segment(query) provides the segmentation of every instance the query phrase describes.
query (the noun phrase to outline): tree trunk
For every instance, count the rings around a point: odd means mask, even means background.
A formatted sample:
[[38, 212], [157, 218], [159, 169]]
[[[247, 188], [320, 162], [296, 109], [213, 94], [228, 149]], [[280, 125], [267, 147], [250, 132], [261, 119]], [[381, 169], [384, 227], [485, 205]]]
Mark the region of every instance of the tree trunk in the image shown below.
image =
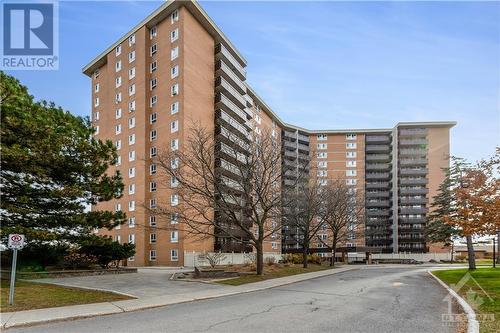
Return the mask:
[[450, 263], [453, 264], [454, 256], [454, 241], [452, 240], [451, 246], [451, 250]]
[[335, 265], [336, 249], [337, 242], [334, 236], [332, 244], [332, 256], [330, 264], [331, 267], [334, 267]]
[[466, 236], [467, 248], [468, 252], [468, 256], [469, 270], [475, 270], [476, 268], [475, 257], [475, 253], [473, 248], [472, 237], [473, 236]]
[[262, 242], [260, 242], [256, 248], [257, 253], [256, 254], [257, 258], [256, 259], [256, 265], [257, 275], [263, 275], [264, 269], [263, 249], [263, 247]]
[[[303, 260], [303, 268], [307, 268], [308, 266], [308, 248], [307, 246], [303, 246], [303, 254], [302, 252]], [[305, 243], [304, 245], [306, 245]]]
[[500, 263], [500, 230], [498, 230], [497, 233], [497, 240], [496, 245], [497, 245], [496, 249], [497, 247], [497, 253], [496, 251], [497, 255], [496, 260], [499, 265]]

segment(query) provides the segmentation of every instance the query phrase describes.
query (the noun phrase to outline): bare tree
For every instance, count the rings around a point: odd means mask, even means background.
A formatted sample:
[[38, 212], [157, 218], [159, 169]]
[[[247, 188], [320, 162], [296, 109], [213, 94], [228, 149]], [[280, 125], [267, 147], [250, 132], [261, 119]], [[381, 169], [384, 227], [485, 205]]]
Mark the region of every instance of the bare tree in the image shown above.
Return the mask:
[[201, 254], [197, 258], [201, 261], [207, 260], [211, 267], [211, 268], [215, 268], [216, 266], [220, 265], [221, 262], [227, 258], [227, 257], [224, 253], [218, 252], [209, 252]]
[[243, 250], [250, 245], [255, 249], [257, 256], [257, 274], [263, 274], [263, 245], [265, 240], [278, 234], [281, 228], [281, 210], [282, 206], [281, 183], [282, 168], [281, 163], [281, 144], [278, 136], [264, 130], [260, 134], [242, 135], [233, 133], [222, 128], [216, 140], [212, 131], [196, 125], [189, 130], [188, 137], [181, 150], [160, 152], [156, 160], [160, 173], [163, 174], [164, 183], [172, 189], [172, 202], [168, 204], [159, 204], [154, 214], [169, 218], [174, 215], [186, 234], [199, 238], [214, 237], [219, 251], [223, 246], [239, 245]]
[[319, 221], [318, 217], [323, 200], [324, 191], [317, 177], [317, 169], [309, 170], [308, 165], [299, 166], [301, 169], [297, 171], [298, 175], [297, 185], [286, 190], [284, 194], [287, 198], [287, 205], [283, 208], [284, 212], [283, 224], [288, 228], [294, 228], [296, 231], [297, 242], [302, 246], [303, 265], [304, 269], [308, 267], [308, 255], [310, 251], [311, 240], [315, 239], [318, 232], [322, 226]]
[[324, 203], [320, 209], [319, 216], [321, 223], [325, 225], [331, 234], [331, 242], [328, 244], [318, 237], [319, 241], [332, 251], [331, 266], [335, 266], [335, 258], [337, 249], [339, 243], [345, 242], [352, 237], [358, 237], [361, 233], [361, 227], [364, 222], [364, 200], [362, 196], [357, 193], [355, 189], [347, 186], [345, 179], [337, 179], [333, 180], [329, 180], [327, 184], [323, 186]]

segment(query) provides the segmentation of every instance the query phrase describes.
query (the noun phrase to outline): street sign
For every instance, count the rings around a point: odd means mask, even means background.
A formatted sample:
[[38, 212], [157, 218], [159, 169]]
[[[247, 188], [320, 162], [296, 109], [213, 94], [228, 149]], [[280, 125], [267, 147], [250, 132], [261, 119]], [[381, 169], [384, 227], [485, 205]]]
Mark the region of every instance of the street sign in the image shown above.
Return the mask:
[[22, 249], [24, 246], [25, 240], [25, 236], [22, 234], [9, 234], [8, 239], [8, 247], [11, 249]]

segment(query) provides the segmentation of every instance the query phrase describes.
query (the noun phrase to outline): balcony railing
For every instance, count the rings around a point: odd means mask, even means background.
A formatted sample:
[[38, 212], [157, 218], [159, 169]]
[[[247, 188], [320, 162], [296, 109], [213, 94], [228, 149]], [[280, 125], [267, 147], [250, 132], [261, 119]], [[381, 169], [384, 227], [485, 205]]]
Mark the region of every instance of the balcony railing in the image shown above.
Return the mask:
[[391, 140], [392, 139], [388, 136], [379, 135], [375, 136], [366, 136], [366, 142], [369, 143], [389, 143]]
[[427, 208], [422, 208], [404, 207], [400, 207], [399, 209], [399, 213], [402, 214], [408, 215], [413, 214], [425, 214], [429, 211], [428, 210]]
[[368, 179], [389, 179], [390, 177], [390, 173], [387, 172], [383, 173], [376, 173], [368, 172], [365, 174], [365, 178]]
[[243, 82], [234, 72], [223, 60], [219, 60], [216, 64], [216, 75], [224, 77], [227, 81], [231, 83], [242, 95], [245, 95], [247, 90], [245, 85]]
[[389, 207], [390, 205], [390, 201], [386, 200], [378, 200], [374, 201], [368, 200], [365, 202], [365, 206], [369, 208], [370, 207]]
[[387, 189], [390, 187], [390, 183], [388, 182], [367, 182], [365, 186], [367, 190], [368, 189]]
[[215, 48], [215, 50], [216, 58], [225, 60], [226, 64], [230, 67], [241, 80], [245, 80], [246, 78], [246, 71], [242, 65], [236, 60], [232, 54], [228, 51], [224, 45], [220, 44], [218, 44]]
[[413, 159], [402, 159], [399, 161], [399, 165], [403, 166], [414, 165], [426, 165], [428, 161], [424, 158], [415, 158]]
[[400, 149], [399, 151], [399, 155], [402, 156], [419, 156], [425, 157], [427, 154], [427, 150], [425, 149]]
[[424, 188], [401, 188], [400, 186], [399, 193], [402, 195], [417, 195], [426, 194], [428, 193], [428, 189]]
[[247, 116], [245, 112], [240, 108], [234, 104], [231, 100], [222, 93], [218, 93], [216, 99], [216, 107], [233, 114], [242, 120], [243, 124], [247, 122]]
[[390, 151], [390, 147], [387, 145], [366, 145], [365, 149], [367, 153], [368, 152], [388, 152]]
[[216, 88], [218, 91], [222, 91], [226, 93], [227, 93], [227, 97], [231, 99], [233, 103], [235, 103], [239, 108], [244, 109], [246, 106], [246, 102], [244, 98], [241, 93], [236, 90], [231, 84], [222, 77], [217, 77], [216, 80]]
[[425, 145], [429, 142], [425, 139], [423, 138], [420, 138], [416, 139], [402, 139], [399, 141], [399, 145], [402, 146], [418, 146]]
[[388, 163], [369, 163], [367, 164], [366, 165], [366, 170], [386, 170], [390, 169], [391, 165]]
[[388, 191], [378, 191], [374, 192], [365, 192], [365, 197], [368, 198], [385, 198], [390, 196], [390, 192]]
[[428, 199], [424, 197], [422, 198], [403, 197], [400, 197], [399, 200], [398, 200], [400, 204], [426, 204], [428, 201]]
[[391, 156], [388, 154], [367, 154], [366, 156], [366, 160], [369, 161], [389, 161], [391, 160]]
[[399, 131], [399, 136], [425, 136], [427, 133], [427, 129], [423, 128], [401, 128]]
[[428, 181], [427, 179], [422, 177], [423, 178], [400, 178], [399, 180], [399, 184], [404, 185], [425, 185], [429, 182]]
[[401, 174], [399, 175], [425, 175], [428, 173], [428, 169], [424, 168], [402, 168], [399, 173]]

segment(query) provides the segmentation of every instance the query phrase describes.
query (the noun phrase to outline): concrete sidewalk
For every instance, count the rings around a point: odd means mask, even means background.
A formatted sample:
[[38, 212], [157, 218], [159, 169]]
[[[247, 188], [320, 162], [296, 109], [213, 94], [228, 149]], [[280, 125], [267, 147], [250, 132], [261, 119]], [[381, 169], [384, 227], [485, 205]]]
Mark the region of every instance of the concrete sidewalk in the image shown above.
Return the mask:
[[187, 292], [183, 294], [167, 295], [111, 302], [98, 303], [42, 309], [6, 313], [2, 313], [0, 319], [2, 329], [18, 326], [30, 325], [54, 321], [81, 318], [119, 313], [151, 308], [193, 301], [251, 292], [285, 285], [338, 273], [361, 268], [358, 266], [347, 266], [333, 269], [301, 274], [268, 280], [237, 286], [224, 286], [224, 288], [201, 290], [197, 290], [193, 292]]

